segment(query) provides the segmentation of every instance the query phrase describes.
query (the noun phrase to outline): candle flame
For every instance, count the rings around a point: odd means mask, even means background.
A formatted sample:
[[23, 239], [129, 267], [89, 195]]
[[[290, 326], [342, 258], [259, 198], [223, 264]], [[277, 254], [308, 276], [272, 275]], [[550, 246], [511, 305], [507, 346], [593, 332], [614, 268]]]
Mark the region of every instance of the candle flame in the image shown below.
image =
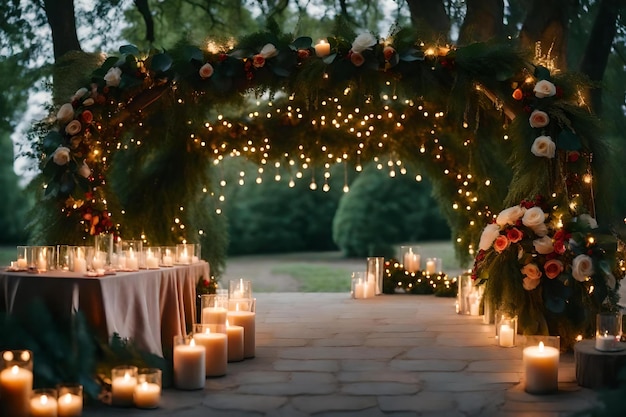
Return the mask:
[[148, 383], [145, 381], [143, 381], [140, 385], [140, 389], [144, 391], [147, 391], [148, 387]]
[[229, 327], [229, 322], [230, 321], [226, 320], [226, 327]]
[[16, 365], [14, 365], [11, 369], [11, 373], [14, 374], [18, 374], [19, 370], [19, 367]]
[[62, 401], [67, 404], [70, 404], [72, 400], [72, 395], [70, 393], [66, 393], [66, 394], [62, 396], [61, 401]]
[[124, 376], [124, 380], [126, 381], [130, 380], [130, 374], [127, 372], [125, 372]]
[[42, 405], [46, 405], [48, 402], [48, 396], [44, 394], [45, 395], [41, 395], [40, 400], [40, 401]]
[[196, 344], [195, 345], [195, 340], [193, 339], [192, 338], [189, 344], [191, 346], [195, 346]]
[[211, 329], [207, 327], [206, 329], [205, 327], [205, 334], [209, 334], [211, 333]]
[[544, 343], [541, 341], [539, 344], [539, 350], [541, 353], [544, 349]]

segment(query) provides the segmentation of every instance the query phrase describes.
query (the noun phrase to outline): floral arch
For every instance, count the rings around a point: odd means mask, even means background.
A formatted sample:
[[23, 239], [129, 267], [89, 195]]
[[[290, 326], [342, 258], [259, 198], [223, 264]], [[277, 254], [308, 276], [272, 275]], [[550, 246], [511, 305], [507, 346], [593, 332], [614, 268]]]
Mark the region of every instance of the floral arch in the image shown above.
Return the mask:
[[[121, 46], [118, 56], [108, 57], [73, 96], [37, 127], [39, 152], [44, 181], [43, 194], [47, 203], [40, 208], [41, 235], [48, 240], [80, 240], [106, 230], [163, 244], [183, 240], [204, 240], [210, 248], [211, 225], [206, 196], [220, 193], [220, 163], [229, 156], [243, 156], [259, 163], [259, 180], [274, 178], [274, 169], [289, 169], [292, 181], [311, 179], [316, 168], [326, 179], [333, 164], [356, 170], [371, 160], [400, 175], [407, 165], [415, 165], [433, 180], [439, 201], [452, 227], [461, 257], [476, 256], [476, 279], [486, 281], [492, 299], [529, 318], [521, 323], [530, 331], [562, 331], [549, 325], [544, 316], [566, 317], [568, 330], [583, 331], [590, 313], [615, 296], [615, 286], [610, 279], [619, 269], [607, 247], [588, 241], [590, 231], [579, 228], [566, 233], [581, 233], [583, 246], [569, 248], [557, 280], [547, 279], [543, 262], [532, 277], [543, 285], [531, 288], [516, 255], [518, 250], [529, 256], [527, 265], [546, 255], [533, 248], [534, 229], [522, 223], [523, 214], [542, 207], [542, 222], [553, 234], [575, 221], [582, 211], [596, 217], [593, 169], [604, 156], [603, 144], [596, 136], [596, 122], [583, 103], [584, 84], [574, 75], [551, 72], [548, 59], [541, 66], [509, 43], [480, 43], [457, 48], [420, 42], [410, 30], [399, 30], [382, 40], [368, 34], [343, 33], [316, 44], [308, 37], [295, 38], [274, 29], [225, 44], [208, 43], [204, 48], [182, 44], [172, 50], [143, 53], [133, 46]], [[571, 260], [584, 252], [593, 253], [595, 270], [580, 279], [572, 275]], [[507, 206], [522, 207], [508, 222], [499, 218], [486, 236], [483, 230]], [[583, 317], [568, 310], [574, 304], [584, 312]], [[523, 237], [509, 236], [514, 227]]]

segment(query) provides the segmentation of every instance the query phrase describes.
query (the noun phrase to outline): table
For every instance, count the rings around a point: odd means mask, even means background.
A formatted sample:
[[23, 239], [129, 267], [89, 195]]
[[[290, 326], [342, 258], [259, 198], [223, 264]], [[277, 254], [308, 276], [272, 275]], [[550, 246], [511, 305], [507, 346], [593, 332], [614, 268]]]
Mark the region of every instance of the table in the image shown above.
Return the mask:
[[171, 354], [174, 335], [188, 333], [195, 321], [196, 298], [195, 290], [198, 279], [202, 276], [209, 278], [209, 263], [202, 261], [194, 264], [133, 272], [119, 272], [114, 275], [91, 277], [76, 273], [60, 271], [49, 271], [44, 274], [33, 274], [26, 272], [0, 271], [0, 310], [19, 315], [27, 310], [29, 303], [36, 299], [42, 299], [54, 317], [68, 317], [78, 310], [85, 314], [87, 321], [101, 338], [107, 340], [116, 332], [123, 338], [131, 338], [139, 348], [162, 357]]

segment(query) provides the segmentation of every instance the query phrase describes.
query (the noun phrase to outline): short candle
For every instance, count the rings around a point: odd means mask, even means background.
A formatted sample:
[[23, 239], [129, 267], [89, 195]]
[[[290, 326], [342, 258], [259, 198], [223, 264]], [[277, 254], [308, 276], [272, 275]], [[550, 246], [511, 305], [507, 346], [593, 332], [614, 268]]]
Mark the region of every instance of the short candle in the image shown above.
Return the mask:
[[82, 415], [83, 403], [82, 398], [78, 395], [72, 394], [68, 392], [68, 393], [61, 395], [58, 400], [58, 417], [79, 417]]
[[161, 395], [161, 387], [157, 384], [144, 381], [139, 384], [135, 387], [134, 396], [134, 403], [136, 407], [141, 408], [149, 409], [150, 408], [156, 408], [158, 407]]
[[38, 395], [31, 399], [30, 408], [30, 417], [57, 417], [57, 413], [58, 407], [56, 398], [53, 397], [46, 394]]
[[559, 352], [557, 348], [546, 346], [541, 341], [538, 346], [534, 346], [526, 347], [523, 351], [523, 359], [525, 374], [525, 391], [532, 394], [546, 394], [558, 391], [558, 380]]
[[124, 376], [115, 377], [112, 381], [112, 405], [128, 407], [133, 405], [133, 399], [135, 388], [137, 384], [137, 380], [135, 376], [131, 376], [130, 372], [125, 372]]

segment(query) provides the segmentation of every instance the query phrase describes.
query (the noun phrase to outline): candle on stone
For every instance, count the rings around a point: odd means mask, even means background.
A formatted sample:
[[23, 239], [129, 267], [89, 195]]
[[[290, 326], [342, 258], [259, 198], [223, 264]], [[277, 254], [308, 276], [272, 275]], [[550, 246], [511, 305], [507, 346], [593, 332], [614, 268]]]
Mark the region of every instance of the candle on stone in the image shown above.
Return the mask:
[[558, 380], [559, 352], [557, 348], [546, 346], [541, 341], [538, 346], [532, 346], [526, 347], [523, 351], [523, 361], [525, 373], [525, 391], [532, 394], [546, 394], [558, 391]]
[[211, 331], [211, 325], [196, 325], [196, 332], [193, 337], [197, 345], [204, 347], [206, 352], [205, 363], [205, 375], [208, 377], [222, 376], [226, 374], [227, 364], [228, 361], [227, 334]]
[[144, 381], [136, 385], [134, 393], [134, 403], [136, 407], [141, 408], [148, 409], [153, 408], [157, 408], [159, 404], [161, 396], [161, 388], [158, 384]]
[[82, 414], [83, 404], [83, 400], [81, 396], [69, 392], [60, 395], [58, 399], [58, 417], [80, 417]]
[[116, 406], [128, 407], [133, 405], [133, 399], [135, 388], [137, 384], [137, 380], [136, 375], [137, 369], [133, 367], [117, 367], [113, 369], [112, 386], [112, 392], [111, 396], [112, 404]]
[[[36, 390], [33, 396], [30, 401], [30, 417], [57, 417], [58, 413], [58, 409], [57, 400], [55, 396], [54, 390], [40, 390]], [[41, 391], [41, 393], [36, 392]]]
[[9, 368], [5, 369], [0, 372], [0, 408], [0, 415], [20, 417], [27, 417], [29, 414], [29, 403], [32, 393], [33, 379], [33, 375], [30, 370], [14, 365]]
[[231, 325], [227, 319], [226, 323], [226, 327], [228, 340], [227, 342], [228, 352], [228, 362], [232, 362], [241, 361], [244, 359], [244, 330], [242, 326]]
[[315, 51], [317, 56], [320, 57], [324, 57], [329, 55], [330, 53], [330, 44], [324, 40], [320, 40], [320, 42], [314, 46]]
[[[242, 326], [244, 330], [244, 358], [251, 358], [255, 356], [255, 315], [254, 308], [250, 308], [251, 311], [229, 311], [227, 317], [229, 322], [233, 324], [233, 325]], [[255, 304], [251, 302], [252, 306]]]
[[206, 361], [205, 347], [196, 345], [193, 337], [187, 345], [187, 340], [185, 336], [175, 336], [173, 356], [174, 386], [179, 389], [190, 390], [203, 389], [205, 382], [205, 359]]

